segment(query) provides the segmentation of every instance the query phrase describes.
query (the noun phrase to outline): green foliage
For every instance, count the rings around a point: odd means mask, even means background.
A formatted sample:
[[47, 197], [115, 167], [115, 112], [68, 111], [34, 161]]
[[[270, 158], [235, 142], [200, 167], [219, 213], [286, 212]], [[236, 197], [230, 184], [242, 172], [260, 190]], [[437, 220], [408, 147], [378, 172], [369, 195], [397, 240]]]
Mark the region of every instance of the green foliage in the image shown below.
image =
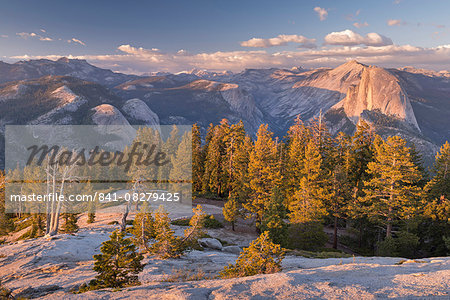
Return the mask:
[[305, 152], [305, 157], [303, 162], [303, 166], [298, 189], [294, 190], [294, 195], [289, 207], [290, 211], [289, 216], [291, 223], [300, 223], [311, 222], [319, 220], [326, 214], [325, 205], [326, 200], [330, 196], [328, 191], [324, 188], [321, 168], [322, 160], [319, 150], [315, 142], [311, 140], [307, 145]]
[[192, 128], [192, 171], [193, 191], [201, 191], [202, 187], [202, 180], [204, 172], [204, 152], [202, 148], [202, 144], [199, 125], [193, 123]]
[[192, 248], [197, 248], [197, 240], [202, 237], [206, 234], [204, 223], [207, 216], [200, 205], [196, 205], [198, 206], [192, 210], [194, 214], [191, 218], [189, 222], [189, 226], [184, 232], [184, 237], [183, 242], [187, 247]]
[[248, 248], [245, 248], [238, 258], [235, 264], [231, 264], [225, 267], [223, 271], [219, 274], [222, 278], [226, 278], [250, 276], [260, 274], [268, 274], [282, 271], [281, 270], [281, 263], [285, 254], [283, 249], [278, 245], [273, 243], [270, 239], [268, 231], [264, 231], [256, 240], [252, 242]]
[[278, 151], [276, 143], [272, 138], [273, 133], [269, 131], [267, 125], [261, 125], [257, 133], [257, 139], [251, 153], [250, 152], [248, 171], [249, 181], [249, 185], [251, 192], [249, 202], [244, 203], [244, 207], [254, 215], [256, 219], [256, 225], [259, 227], [264, 217], [264, 213], [266, 204], [269, 203], [274, 187], [281, 185], [282, 179], [281, 173], [278, 164]]
[[116, 230], [110, 235], [110, 240], [103, 242], [100, 249], [102, 254], [94, 255], [94, 271], [99, 272], [96, 277], [97, 283], [96, 285], [100, 287], [111, 287], [118, 288], [126, 286], [139, 284], [138, 278], [137, 274], [143, 270], [142, 260], [143, 256], [136, 252], [135, 246], [129, 238], [124, 238], [125, 234]]
[[180, 257], [183, 251], [181, 247], [181, 240], [177, 237], [174, 236], [174, 231], [170, 227], [170, 219], [166, 210], [161, 205], [154, 213], [155, 243], [151, 246], [150, 251], [154, 254], [159, 258], [163, 259], [176, 258]]
[[261, 232], [268, 231], [271, 239], [274, 243], [284, 246], [286, 243], [288, 224], [284, 220], [286, 217], [286, 208], [284, 204], [284, 200], [278, 187], [274, 187], [270, 200], [266, 205], [264, 213], [262, 222], [260, 226]]
[[206, 216], [204, 220], [204, 227], [210, 229], [215, 229], [222, 228], [224, 227], [222, 223], [216, 219], [213, 215], [208, 215], [210, 216]]
[[411, 218], [416, 212], [418, 207], [418, 201], [421, 196], [421, 189], [415, 184], [422, 178], [416, 166], [412, 161], [409, 149], [406, 146], [406, 141], [397, 136], [393, 136], [384, 141], [378, 137], [375, 142], [375, 161], [368, 164], [368, 173], [373, 177], [369, 180], [364, 182], [364, 190], [365, 196], [360, 198], [363, 208], [361, 212], [367, 214], [371, 220], [386, 226], [386, 237], [391, 235], [392, 226], [395, 220]]
[[[204, 228], [211, 229], [215, 229], [222, 228], [224, 227], [222, 223], [216, 219], [213, 215], [206, 215], [204, 219], [203, 224]], [[179, 218], [181, 219], [172, 220], [171, 223], [172, 225], [181, 226], [189, 226], [190, 224], [190, 218]]]
[[133, 235], [133, 240], [136, 246], [138, 246], [141, 251], [149, 251], [149, 247], [148, 244], [150, 240], [156, 237], [154, 225], [155, 222], [150, 209], [148, 202], [144, 202], [141, 207], [140, 211], [136, 214], [131, 231]]
[[64, 225], [63, 230], [65, 233], [72, 233], [76, 232], [79, 228], [77, 224], [78, 218], [78, 214], [70, 213], [65, 213], [63, 216], [64, 221], [65, 221]]
[[240, 215], [239, 207], [240, 207], [239, 203], [235, 197], [231, 197], [227, 202], [226, 201], [222, 210], [223, 214], [225, 220], [231, 223], [233, 232], [235, 229], [235, 224], [237, 220]]
[[288, 232], [288, 248], [293, 249], [298, 249], [305, 250], [316, 251], [320, 249], [324, 246], [328, 239], [327, 234], [323, 231], [323, 227], [320, 223], [316, 222], [311, 222], [309, 223], [294, 223], [289, 225]]
[[415, 234], [409, 233], [405, 231], [402, 231], [398, 233], [396, 238], [391, 237], [387, 237], [385, 240], [378, 243], [378, 247], [377, 254], [380, 256], [402, 257], [411, 258], [415, 258], [415, 252], [419, 244], [419, 238]]

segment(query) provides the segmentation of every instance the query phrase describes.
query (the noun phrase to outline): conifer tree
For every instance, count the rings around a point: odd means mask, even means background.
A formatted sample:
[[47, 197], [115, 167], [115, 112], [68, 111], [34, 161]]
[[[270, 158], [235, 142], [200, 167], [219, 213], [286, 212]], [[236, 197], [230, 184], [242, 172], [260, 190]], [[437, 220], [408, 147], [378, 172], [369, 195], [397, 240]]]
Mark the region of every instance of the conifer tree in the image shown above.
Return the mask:
[[305, 150], [308, 143], [312, 138], [311, 130], [303, 122], [298, 115], [294, 125], [290, 127], [288, 133], [286, 165], [286, 178], [284, 181], [284, 188], [288, 204], [292, 201], [294, 193], [299, 187], [300, 180], [302, 176], [303, 164], [305, 157]]
[[374, 146], [375, 150], [375, 161], [368, 164], [368, 172], [372, 177], [368, 180], [364, 182], [364, 190], [365, 196], [360, 198], [364, 205], [364, 212], [373, 220], [379, 222], [386, 226], [386, 237], [391, 237], [393, 222], [399, 219], [406, 219], [410, 217], [415, 213], [418, 206], [417, 201], [421, 194], [421, 189], [414, 184], [420, 179], [420, 173], [411, 158], [410, 150], [403, 139], [397, 136], [393, 136], [384, 141], [379, 137], [376, 138]]
[[197, 205], [197, 207], [193, 208], [193, 215], [189, 222], [189, 226], [184, 232], [183, 246], [186, 245], [187, 247], [194, 248], [197, 244], [198, 239], [206, 235], [206, 231], [204, 229], [204, 222], [207, 215], [203, 210], [201, 205]]
[[193, 123], [192, 130], [192, 171], [193, 191], [198, 191], [198, 192], [202, 190], [202, 180], [204, 172], [204, 153], [202, 148], [202, 144], [199, 125]]
[[162, 259], [175, 258], [179, 257], [182, 253], [181, 242], [179, 238], [175, 237], [174, 232], [170, 227], [170, 219], [167, 212], [162, 205], [154, 212], [155, 243], [151, 246], [151, 252], [157, 256]]
[[155, 239], [155, 222], [149, 204], [145, 201], [142, 205], [139, 212], [137, 213], [133, 222], [132, 233], [134, 237], [133, 238], [134, 244], [139, 247], [141, 251], [146, 251], [146, 252], [150, 251], [149, 244], [150, 240]]
[[329, 214], [334, 220], [333, 248], [337, 249], [337, 242], [338, 236], [337, 232], [338, 226], [338, 220], [341, 218], [345, 218], [349, 203], [351, 199], [351, 185], [349, 181], [350, 162], [351, 150], [351, 137], [341, 132], [336, 136], [333, 168], [327, 182], [325, 184], [330, 191], [330, 195], [325, 203]]
[[5, 187], [6, 179], [3, 172], [0, 169], [0, 236], [8, 233], [13, 230], [14, 226], [14, 224], [11, 219], [11, 217], [9, 214], [5, 213]]
[[425, 215], [430, 217], [435, 220], [439, 220], [450, 223], [450, 143], [447, 141], [440, 149], [435, 158], [435, 162], [433, 166], [433, 170], [434, 176], [427, 184], [425, 188], [428, 194], [427, 201], [425, 204]]
[[115, 230], [110, 236], [110, 240], [103, 242], [100, 249], [102, 254], [94, 255], [94, 271], [100, 273], [96, 276], [98, 287], [111, 287], [118, 288], [130, 285], [140, 284], [139, 283], [137, 274], [143, 270], [142, 262], [143, 256], [136, 252], [135, 246], [129, 238], [124, 238], [125, 233]]
[[269, 201], [266, 205], [264, 212], [263, 220], [261, 226], [260, 230], [263, 232], [268, 231], [271, 239], [274, 243], [282, 245], [286, 244], [287, 233], [288, 225], [284, 220], [287, 214], [286, 209], [282, 195], [280, 190], [278, 187], [274, 187]]
[[330, 196], [328, 191], [323, 187], [322, 170], [321, 172], [322, 159], [316, 143], [312, 139], [306, 147], [305, 156], [303, 163], [303, 170], [298, 189], [294, 191], [294, 195], [289, 207], [290, 212], [289, 216], [291, 223], [303, 223], [319, 221], [326, 214], [325, 203]]
[[228, 172], [226, 146], [227, 138], [230, 132], [230, 126], [227, 119], [223, 119], [220, 124], [214, 127], [212, 134], [206, 148], [205, 169], [205, 174], [204, 174], [208, 190], [222, 197], [227, 193], [229, 181]]
[[63, 218], [65, 222], [64, 224], [63, 231], [66, 233], [72, 233], [76, 232], [79, 228], [77, 224], [78, 220], [78, 214], [72, 213], [67, 213], [67, 212], [63, 214]]
[[257, 228], [260, 226], [263, 221], [264, 213], [267, 204], [269, 203], [274, 187], [280, 186], [282, 179], [278, 166], [277, 153], [277, 148], [275, 143], [272, 138], [273, 134], [269, 131], [267, 125], [261, 125], [257, 133], [257, 139], [250, 155], [249, 160], [249, 187], [251, 191], [249, 202], [244, 203], [245, 208], [251, 212], [255, 216]]
[[232, 173], [229, 186], [229, 198], [235, 198], [239, 205], [243, 202], [248, 198], [250, 192], [249, 185], [249, 177], [248, 170], [250, 154], [253, 148], [253, 144], [250, 136], [246, 135], [242, 140], [236, 140], [238, 141], [233, 157], [232, 163], [231, 165], [232, 169]]
[[229, 132], [225, 139], [226, 156], [225, 160], [228, 177], [228, 187], [227, 185], [228, 193], [228, 197], [231, 197], [233, 195], [238, 196], [243, 193], [244, 185], [245, 184], [243, 176], [244, 170], [248, 168], [248, 159], [245, 155], [250, 149], [244, 149], [244, 145], [246, 137], [243, 123], [241, 120], [238, 124], [234, 124], [230, 126]]
[[185, 132], [182, 137], [177, 149], [174, 155], [170, 157], [172, 168], [169, 174], [169, 179], [171, 183], [171, 190], [180, 193], [181, 197], [180, 196], [181, 202], [183, 197], [189, 197], [188, 195], [192, 192], [192, 188], [184, 183], [192, 178], [192, 149], [191, 132]]
[[231, 223], [232, 229], [234, 232], [235, 230], [235, 224], [237, 220], [240, 215], [239, 209], [240, 205], [235, 196], [230, 197], [225, 203], [222, 212], [223, 210], [223, 215], [225, 220]]
[[268, 274], [282, 271], [281, 264], [285, 254], [282, 248], [278, 244], [274, 244], [270, 239], [268, 231], [264, 231], [257, 239], [250, 243], [249, 247], [244, 249], [236, 261], [236, 263], [226, 266], [220, 274], [222, 278], [226, 278], [250, 276], [261, 274]]

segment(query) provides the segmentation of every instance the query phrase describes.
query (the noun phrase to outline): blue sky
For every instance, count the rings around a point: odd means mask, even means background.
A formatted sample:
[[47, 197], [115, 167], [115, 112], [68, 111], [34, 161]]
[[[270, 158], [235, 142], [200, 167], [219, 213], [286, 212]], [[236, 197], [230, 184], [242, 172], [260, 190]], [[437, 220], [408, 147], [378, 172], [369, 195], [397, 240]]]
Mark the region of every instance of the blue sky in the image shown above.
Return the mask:
[[395, 67], [410, 65], [438, 70], [450, 68], [450, 22], [448, 16], [450, 9], [450, 1], [440, 0], [322, 1], [318, 0], [304, 1], [211, 1], [83, 1], [66, 1], [56, 0], [24, 1], [0, 1], [0, 59], [11, 62], [22, 59], [67, 56], [86, 59], [92, 63], [119, 71], [141, 73], [163, 70], [174, 72], [195, 68], [216, 70], [229, 69], [235, 71], [250, 67], [334, 66], [350, 59], [357, 59], [370, 64]]

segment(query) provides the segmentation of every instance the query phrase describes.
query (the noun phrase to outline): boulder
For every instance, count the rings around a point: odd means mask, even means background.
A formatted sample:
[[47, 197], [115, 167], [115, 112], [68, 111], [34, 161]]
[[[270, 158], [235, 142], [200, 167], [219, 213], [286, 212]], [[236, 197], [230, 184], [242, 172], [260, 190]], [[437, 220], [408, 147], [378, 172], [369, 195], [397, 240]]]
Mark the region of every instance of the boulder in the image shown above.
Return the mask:
[[212, 238], [203, 238], [198, 240], [199, 245], [203, 247], [218, 250], [222, 250], [223, 247], [220, 241], [216, 239]]
[[225, 252], [236, 254], [240, 254], [241, 250], [242, 251], [240, 247], [236, 246], [226, 246], [222, 248], [222, 251]]

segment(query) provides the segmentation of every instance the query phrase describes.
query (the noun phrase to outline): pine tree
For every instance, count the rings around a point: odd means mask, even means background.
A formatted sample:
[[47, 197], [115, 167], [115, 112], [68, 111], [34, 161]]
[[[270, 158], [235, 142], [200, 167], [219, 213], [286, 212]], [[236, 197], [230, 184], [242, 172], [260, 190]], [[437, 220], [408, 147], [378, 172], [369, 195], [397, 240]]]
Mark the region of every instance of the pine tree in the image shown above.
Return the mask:
[[133, 222], [132, 233], [134, 237], [133, 238], [134, 244], [139, 247], [141, 251], [145, 251], [147, 252], [151, 250], [148, 245], [150, 241], [156, 237], [155, 232], [155, 222], [148, 202], [144, 202], [141, 207], [139, 212], [137, 213]]
[[204, 174], [205, 178], [206, 189], [221, 197], [225, 196], [226, 192], [228, 191], [229, 181], [229, 177], [227, 161], [226, 144], [230, 131], [230, 126], [227, 119], [223, 119], [218, 126], [215, 126], [212, 132], [206, 149], [205, 172]]
[[126, 286], [139, 284], [138, 278], [137, 274], [143, 270], [142, 259], [144, 257], [136, 252], [135, 246], [129, 238], [124, 238], [125, 233], [115, 230], [110, 236], [110, 240], [103, 242], [100, 249], [102, 254], [94, 255], [94, 271], [100, 273], [96, 276], [97, 282], [99, 287], [111, 287], [118, 288]]
[[14, 222], [11, 219], [11, 218], [10, 214], [5, 213], [5, 187], [6, 179], [3, 172], [0, 169], [0, 236], [8, 233], [13, 230], [14, 226]]
[[330, 191], [330, 197], [327, 198], [326, 205], [329, 215], [333, 217], [334, 221], [333, 248], [337, 249], [338, 236], [337, 232], [338, 226], [338, 220], [341, 218], [345, 218], [349, 203], [352, 197], [351, 190], [351, 185], [349, 180], [351, 145], [351, 138], [347, 135], [341, 132], [336, 138], [335, 143], [335, 151], [333, 161], [333, 168], [327, 182], [325, 183]]
[[249, 184], [249, 178], [248, 169], [250, 156], [253, 146], [253, 144], [250, 136], [246, 135], [242, 140], [237, 140], [238, 142], [234, 153], [233, 154], [233, 159], [231, 164], [232, 170], [230, 182], [229, 187], [229, 198], [234, 198], [240, 203], [244, 202], [248, 198], [250, 193]]
[[197, 207], [193, 209], [193, 215], [189, 222], [189, 226], [184, 232], [184, 237], [183, 242], [182, 240], [183, 245], [187, 245], [187, 247], [194, 248], [196, 247], [198, 239], [205, 236], [206, 232], [204, 229], [204, 222], [207, 215], [203, 210], [201, 205], [197, 205]]
[[330, 196], [328, 191], [323, 186], [322, 172], [321, 168], [322, 164], [322, 159], [316, 143], [311, 139], [306, 148], [303, 164], [302, 177], [301, 177], [298, 189], [294, 191], [294, 195], [289, 207], [290, 212], [289, 216], [291, 223], [303, 223], [319, 221], [326, 214], [325, 203]]
[[189, 194], [193, 191], [192, 190], [191, 186], [183, 183], [192, 179], [192, 149], [191, 132], [186, 131], [183, 135], [174, 155], [170, 157], [172, 168], [169, 174], [169, 179], [171, 183], [171, 190], [177, 192], [181, 195], [181, 202], [183, 197], [189, 198]]
[[269, 131], [267, 125], [261, 125], [257, 133], [257, 139], [250, 155], [249, 162], [249, 187], [251, 191], [249, 202], [244, 203], [244, 207], [248, 210], [255, 216], [257, 228], [263, 223], [264, 212], [267, 204], [270, 200], [274, 187], [280, 186], [282, 179], [280, 171], [278, 167], [277, 148], [275, 143], [272, 138], [273, 134]]
[[286, 178], [284, 181], [284, 189], [288, 205], [292, 200], [295, 192], [299, 187], [300, 180], [302, 176], [303, 164], [305, 157], [305, 150], [308, 143], [312, 138], [311, 130], [303, 123], [299, 116], [296, 117], [295, 124], [289, 129], [288, 133], [286, 165]]
[[421, 189], [414, 184], [420, 180], [420, 173], [411, 158], [410, 149], [406, 146], [406, 142], [398, 136], [393, 136], [384, 141], [378, 136], [375, 141], [375, 161], [368, 164], [368, 173], [373, 177], [364, 182], [364, 190], [365, 196], [361, 198], [365, 212], [370, 218], [386, 226], [386, 237], [391, 237], [393, 222], [398, 219], [406, 219], [412, 216], [415, 212], [418, 205], [417, 201], [421, 194]]
[[78, 220], [78, 214], [72, 213], [67, 213], [67, 212], [63, 214], [63, 218], [65, 222], [64, 224], [63, 231], [66, 233], [72, 233], [76, 232], [79, 228], [77, 224]]
[[263, 232], [268, 231], [271, 239], [275, 244], [285, 245], [286, 243], [288, 224], [284, 220], [287, 214], [286, 209], [282, 195], [280, 190], [278, 187], [274, 187], [269, 201], [266, 205], [264, 212], [263, 220], [261, 226], [260, 230]]
[[202, 190], [202, 180], [204, 172], [204, 152], [202, 148], [202, 144], [199, 126], [197, 124], [193, 124], [192, 129], [192, 171], [193, 191], [198, 191], [198, 192]]
[[273, 243], [270, 239], [268, 231], [265, 231], [254, 241], [250, 244], [248, 248], [245, 248], [238, 258], [235, 264], [231, 264], [225, 267], [223, 271], [219, 274], [223, 278], [227, 278], [249, 276], [260, 274], [268, 274], [282, 271], [281, 264], [285, 254], [280, 245]]
[[450, 223], [450, 143], [446, 142], [440, 149], [440, 151], [436, 154], [435, 161], [433, 168], [434, 177], [428, 182], [425, 188], [428, 194], [427, 201], [425, 204], [425, 215], [430, 217], [435, 220], [439, 220]]
[[225, 220], [231, 223], [232, 229], [234, 232], [235, 230], [235, 224], [237, 220], [240, 215], [240, 210], [239, 212], [240, 205], [236, 198], [233, 196], [226, 201], [222, 210], [223, 214]]
[[182, 254], [181, 243], [179, 238], [175, 237], [174, 232], [170, 227], [170, 219], [167, 212], [162, 205], [154, 212], [155, 242], [150, 249], [152, 253], [162, 259], [174, 258], [178, 258]]

